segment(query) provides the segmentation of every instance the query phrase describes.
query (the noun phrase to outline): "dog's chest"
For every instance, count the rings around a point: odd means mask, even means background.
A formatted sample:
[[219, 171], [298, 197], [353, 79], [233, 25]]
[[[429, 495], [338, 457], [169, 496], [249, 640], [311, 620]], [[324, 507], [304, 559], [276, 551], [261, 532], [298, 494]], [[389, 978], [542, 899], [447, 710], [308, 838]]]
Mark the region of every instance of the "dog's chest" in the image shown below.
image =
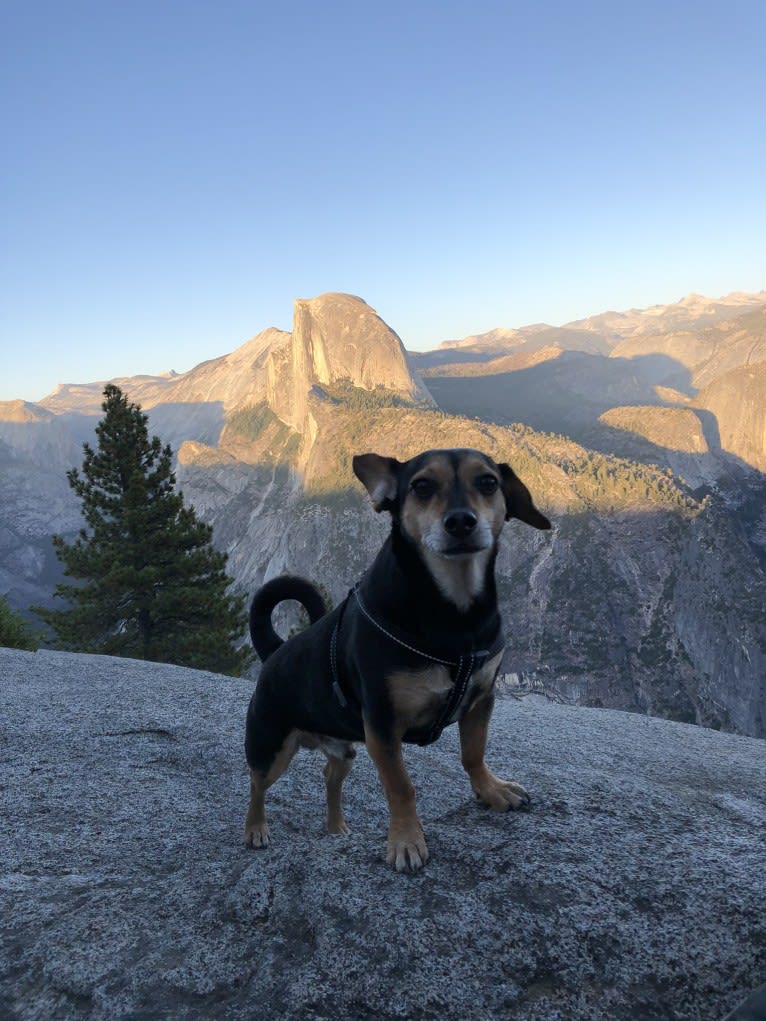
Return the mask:
[[[390, 697], [398, 729], [408, 730], [426, 726], [438, 716], [453, 689], [453, 675], [449, 667], [439, 664], [434, 664], [417, 670], [392, 672], [387, 679]], [[466, 691], [466, 696], [460, 708], [460, 715], [469, 710], [474, 703], [491, 688], [502, 656], [500, 652], [471, 675]]]

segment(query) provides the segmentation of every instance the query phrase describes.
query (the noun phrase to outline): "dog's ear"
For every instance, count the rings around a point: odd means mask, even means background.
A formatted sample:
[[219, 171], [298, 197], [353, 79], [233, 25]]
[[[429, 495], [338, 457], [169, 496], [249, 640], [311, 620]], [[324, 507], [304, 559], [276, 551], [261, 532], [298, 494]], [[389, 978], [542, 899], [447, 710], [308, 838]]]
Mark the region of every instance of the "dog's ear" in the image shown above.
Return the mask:
[[513, 471], [508, 464], [498, 464], [502, 479], [502, 487], [506, 503], [506, 520], [516, 518], [538, 529], [545, 530], [552, 528], [549, 520], [535, 508], [529, 490]]
[[396, 503], [399, 473], [402, 466], [395, 458], [385, 457], [372, 453], [354, 456], [352, 462], [354, 473], [367, 489], [376, 512], [393, 509]]

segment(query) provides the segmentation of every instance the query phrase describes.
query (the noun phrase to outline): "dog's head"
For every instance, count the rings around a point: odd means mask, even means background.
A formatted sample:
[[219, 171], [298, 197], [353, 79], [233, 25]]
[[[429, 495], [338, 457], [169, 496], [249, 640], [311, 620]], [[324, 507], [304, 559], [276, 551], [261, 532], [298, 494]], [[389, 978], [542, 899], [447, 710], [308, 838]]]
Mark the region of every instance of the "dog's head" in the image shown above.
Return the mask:
[[486, 455], [472, 449], [429, 450], [405, 462], [371, 453], [353, 457], [353, 471], [366, 488], [377, 511], [389, 511], [405, 535], [424, 551], [446, 559], [468, 558], [493, 547], [505, 520], [516, 518], [538, 529], [550, 529], [550, 521], [535, 508], [528, 489], [507, 464], [498, 464]]

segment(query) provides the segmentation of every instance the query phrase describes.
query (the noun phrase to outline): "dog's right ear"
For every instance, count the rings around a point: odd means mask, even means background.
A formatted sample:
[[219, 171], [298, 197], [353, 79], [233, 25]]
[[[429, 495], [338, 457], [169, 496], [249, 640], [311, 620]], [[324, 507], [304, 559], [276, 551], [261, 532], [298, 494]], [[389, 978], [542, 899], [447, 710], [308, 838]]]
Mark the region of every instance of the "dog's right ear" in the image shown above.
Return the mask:
[[397, 497], [399, 472], [402, 466], [395, 458], [385, 457], [372, 453], [353, 456], [352, 466], [355, 474], [367, 490], [376, 511], [380, 512], [386, 510], [390, 511], [395, 507]]
[[498, 465], [502, 478], [502, 487], [506, 502], [506, 520], [516, 518], [538, 529], [547, 530], [551, 528], [551, 522], [537, 510], [532, 501], [531, 495], [528, 489], [507, 463]]

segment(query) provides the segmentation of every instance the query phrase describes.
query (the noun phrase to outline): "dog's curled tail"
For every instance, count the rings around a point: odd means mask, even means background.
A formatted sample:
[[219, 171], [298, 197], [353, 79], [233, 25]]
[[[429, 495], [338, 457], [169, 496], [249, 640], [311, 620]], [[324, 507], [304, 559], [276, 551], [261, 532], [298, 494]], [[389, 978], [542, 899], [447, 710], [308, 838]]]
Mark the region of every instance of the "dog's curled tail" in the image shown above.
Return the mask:
[[275, 631], [271, 622], [271, 616], [274, 609], [281, 601], [294, 600], [300, 602], [306, 610], [312, 624], [326, 614], [327, 607], [323, 598], [318, 589], [306, 579], [299, 576], [283, 575], [269, 581], [258, 590], [252, 600], [249, 617], [249, 626], [252, 643], [260, 659], [264, 662], [284, 641]]

